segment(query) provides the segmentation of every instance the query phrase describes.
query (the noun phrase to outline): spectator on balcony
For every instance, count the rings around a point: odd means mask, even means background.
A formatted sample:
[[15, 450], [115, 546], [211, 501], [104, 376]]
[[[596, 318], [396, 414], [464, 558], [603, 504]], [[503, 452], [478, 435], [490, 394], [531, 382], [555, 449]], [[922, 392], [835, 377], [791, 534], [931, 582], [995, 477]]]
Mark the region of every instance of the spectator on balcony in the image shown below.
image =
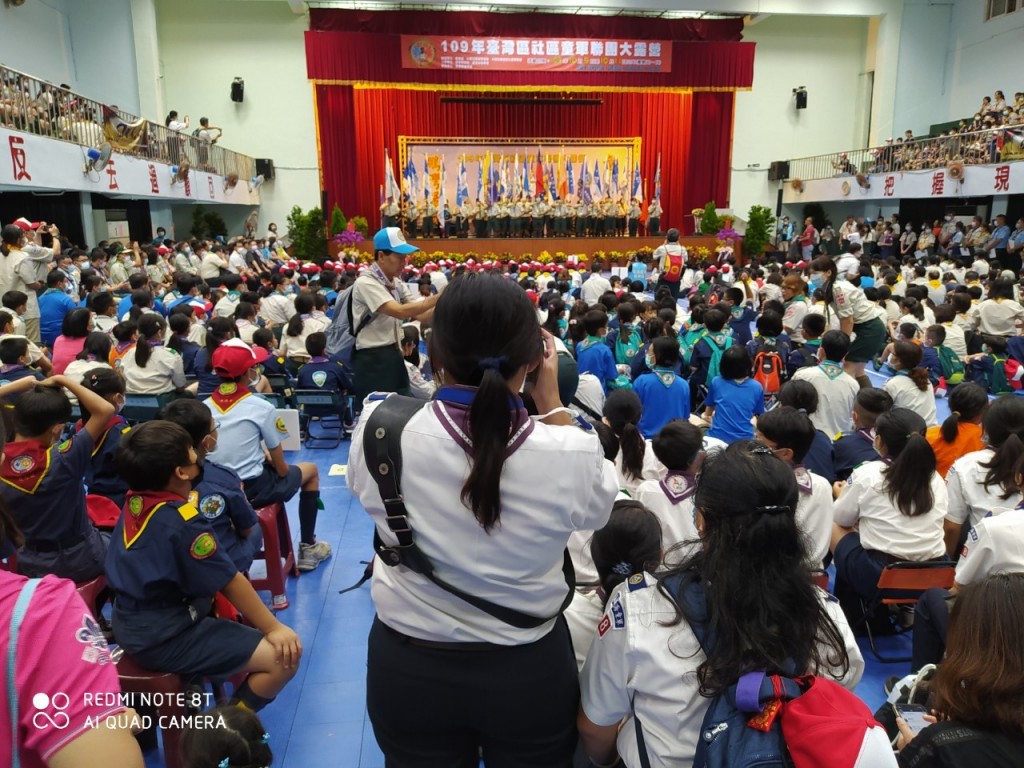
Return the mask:
[[165, 119], [165, 125], [170, 132], [167, 137], [167, 142], [169, 158], [172, 165], [179, 165], [181, 158], [181, 148], [186, 138], [178, 132], [188, 131], [189, 123], [189, 116], [186, 115], [183, 120], [179, 120], [179, 116], [177, 111], [171, 110]]

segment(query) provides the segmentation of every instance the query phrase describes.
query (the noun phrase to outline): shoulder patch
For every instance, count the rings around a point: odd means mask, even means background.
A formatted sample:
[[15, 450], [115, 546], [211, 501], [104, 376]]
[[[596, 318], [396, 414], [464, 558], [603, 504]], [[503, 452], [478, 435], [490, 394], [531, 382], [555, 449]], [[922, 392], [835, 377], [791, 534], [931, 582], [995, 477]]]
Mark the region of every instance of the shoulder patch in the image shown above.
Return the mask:
[[209, 520], [213, 520], [219, 517], [224, 511], [226, 507], [226, 502], [224, 498], [221, 494], [212, 494], [202, 498], [198, 506], [199, 510], [203, 517]]
[[184, 521], [189, 521], [198, 515], [198, 510], [191, 503], [186, 503], [178, 506], [178, 512]]
[[61, 442], [57, 447], [59, 453], [63, 454], [68, 452], [72, 446], [72, 442], [73, 438], [69, 438]]
[[627, 582], [628, 591], [636, 591], [650, 586], [643, 573], [638, 573], [630, 576]]
[[215, 537], [208, 532], [204, 532], [195, 538], [190, 547], [190, 555], [195, 559], [200, 560], [208, 558], [214, 554], [217, 550], [217, 545]]
[[126, 425], [119, 431], [122, 435], [127, 433], [131, 430], [131, 426], [130, 425]]
[[624, 610], [618, 597], [613, 603], [611, 607], [612, 621], [613, 629], [620, 630], [625, 628], [625, 619]]
[[275, 422], [275, 427], [278, 432], [283, 434], [287, 434], [288, 430], [287, 426], [282, 418], [277, 418]]

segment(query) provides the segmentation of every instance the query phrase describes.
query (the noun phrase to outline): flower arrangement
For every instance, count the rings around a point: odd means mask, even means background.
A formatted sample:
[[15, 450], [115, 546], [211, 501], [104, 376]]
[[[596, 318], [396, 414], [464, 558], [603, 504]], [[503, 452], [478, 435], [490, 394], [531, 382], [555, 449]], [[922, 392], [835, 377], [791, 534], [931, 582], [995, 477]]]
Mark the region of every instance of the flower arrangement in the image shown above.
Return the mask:
[[698, 246], [693, 249], [693, 253], [697, 260], [703, 260], [707, 259], [710, 255], [710, 249], [705, 246]]
[[353, 228], [346, 228], [334, 236], [333, 241], [343, 248], [353, 248], [364, 240], [363, 234]]
[[545, 264], [550, 264], [554, 262], [554, 259], [550, 253], [546, 250], [542, 250], [537, 258], [538, 263]]

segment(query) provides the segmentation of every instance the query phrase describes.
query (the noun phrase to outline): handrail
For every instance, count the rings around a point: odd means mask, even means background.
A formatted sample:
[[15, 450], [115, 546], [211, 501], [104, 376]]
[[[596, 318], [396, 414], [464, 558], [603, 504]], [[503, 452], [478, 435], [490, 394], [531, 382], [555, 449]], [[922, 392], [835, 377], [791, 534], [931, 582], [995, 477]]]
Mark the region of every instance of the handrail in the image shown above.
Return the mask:
[[117, 152], [172, 165], [179, 165], [186, 158], [194, 169], [225, 176], [233, 174], [243, 180], [255, 177], [255, 160], [251, 157], [229, 150], [190, 134], [171, 130], [164, 125], [140, 118], [125, 111], [88, 98], [4, 65], [0, 65], [0, 124], [11, 129], [94, 148], [106, 142]]
[[957, 160], [965, 165], [981, 165], [1024, 159], [1024, 125], [1016, 125], [933, 138], [926, 138], [865, 149], [857, 149], [789, 160], [788, 179], [810, 180], [836, 177], [946, 168]]

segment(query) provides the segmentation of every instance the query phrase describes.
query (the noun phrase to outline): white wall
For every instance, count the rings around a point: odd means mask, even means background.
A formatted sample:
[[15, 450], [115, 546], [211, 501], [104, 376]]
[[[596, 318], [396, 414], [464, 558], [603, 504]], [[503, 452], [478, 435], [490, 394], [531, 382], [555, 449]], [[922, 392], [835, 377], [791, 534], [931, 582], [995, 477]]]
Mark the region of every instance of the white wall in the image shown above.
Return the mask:
[[[166, 107], [189, 115], [194, 126], [202, 115], [224, 130], [223, 146], [252, 156], [271, 158], [275, 164], [275, 179], [261, 186], [260, 232], [273, 220], [284, 233], [287, 213], [296, 203], [306, 209], [319, 205], [319, 179], [311, 86], [306, 77], [304, 39], [307, 17], [293, 13], [284, 2], [201, 0], [156, 0], [162, 82]], [[230, 85], [234, 76], [245, 79], [244, 103], [230, 102]], [[221, 212], [229, 226], [236, 212]], [[241, 222], [249, 213], [248, 209], [241, 214]]]
[[[898, 75], [895, 84], [892, 127], [889, 136], [901, 136], [908, 128], [919, 136], [927, 135], [930, 125], [947, 120], [947, 88], [942, 74], [945, 68], [952, 10], [951, 3], [931, 5], [925, 0], [904, 0], [898, 52]], [[975, 5], [972, 0], [964, 5]]]
[[[69, 43], [66, 0], [47, 0], [47, 2], [29, 2], [19, 7], [0, 7], [0, 27], [3, 31], [0, 49], [0, 63], [57, 84], [66, 83], [75, 87], [77, 82]], [[40, 55], [40, 50], [46, 50], [46, 55]]]
[[[767, 182], [767, 172], [772, 161], [813, 155], [864, 145], [866, 104], [862, 89], [868, 22], [865, 18], [791, 17], [773, 16], [746, 28], [743, 39], [757, 43], [752, 91], [736, 93], [731, 186], [731, 207], [745, 218], [750, 205], [766, 205], [775, 211], [777, 182]], [[808, 108], [795, 110], [792, 88], [804, 85], [808, 91]], [[760, 164], [760, 169], [747, 170], [749, 164]]]

